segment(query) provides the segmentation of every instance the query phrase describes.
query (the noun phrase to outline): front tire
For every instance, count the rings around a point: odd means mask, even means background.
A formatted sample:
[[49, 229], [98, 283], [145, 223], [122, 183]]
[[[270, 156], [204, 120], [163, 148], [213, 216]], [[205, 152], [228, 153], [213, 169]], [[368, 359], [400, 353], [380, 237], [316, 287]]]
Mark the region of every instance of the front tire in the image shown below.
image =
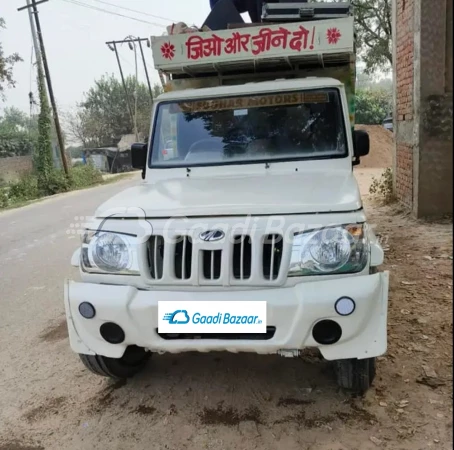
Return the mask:
[[140, 347], [134, 346], [129, 346], [122, 357], [118, 359], [97, 355], [92, 355], [78, 354], [82, 362], [88, 370], [97, 375], [117, 379], [122, 379], [129, 378], [133, 376], [143, 369], [151, 355], [151, 353]]
[[375, 358], [368, 358], [366, 359], [353, 359], [339, 360], [335, 361], [335, 367], [337, 382], [340, 387], [351, 391], [356, 394], [363, 395], [371, 386], [375, 377], [376, 371], [375, 362]]

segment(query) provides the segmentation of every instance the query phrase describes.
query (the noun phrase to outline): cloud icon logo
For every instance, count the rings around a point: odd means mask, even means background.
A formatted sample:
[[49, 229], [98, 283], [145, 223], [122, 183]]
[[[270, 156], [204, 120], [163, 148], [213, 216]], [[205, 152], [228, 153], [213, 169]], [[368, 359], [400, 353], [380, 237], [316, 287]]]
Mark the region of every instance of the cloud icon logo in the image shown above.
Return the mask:
[[168, 313], [164, 314], [163, 320], [168, 321], [170, 325], [171, 324], [185, 324], [189, 323], [190, 319], [190, 318], [186, 310], [176, 310], [176, 311], [172, 313]]

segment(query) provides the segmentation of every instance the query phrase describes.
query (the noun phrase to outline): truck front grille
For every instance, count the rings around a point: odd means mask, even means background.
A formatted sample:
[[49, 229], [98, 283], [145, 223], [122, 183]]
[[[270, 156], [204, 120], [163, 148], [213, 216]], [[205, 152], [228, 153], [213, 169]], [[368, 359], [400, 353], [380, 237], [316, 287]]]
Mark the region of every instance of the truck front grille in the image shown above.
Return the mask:
[[269, 280], [273, 280], [278, 277], [282, 258], [283, 244], [283, 239], [281, 235], [275, 234], [271, 234], [266, 236], [265, 236], [263, 248], [263, 273], [265, 278]]
[[250, 278], [251, 274], [252, 252], [252, 244], [250, 236], [245, 235], [243, 236], [234, 236], [233, 250], [232, 271], [235, 279], [245, 280]]
[[202, 255], [203, 275], [206, 280], [218, 280], [221, 275], [222, 250], [203, 250]]
[[179, 284], [194, 285], [240, 285], [245, 284], [259, 286], [277, 282], [281, 280], [282, 264], [284, 248], [282, 235], [278, 234], [256, 235], [236, 235], [227, 239], [222, 243], [198, 242], [189, 232], [188, 235], [169, 236], [169, 241], [161, 235], [153, 235], [148, 239], [147, 250], [150, 283], [165, 285]]
[[180, 280], [187, 280], [191, 277], [192, 269], [192, 239], [188, 236], [178, 236], [176, 240], [175, 252], [174, 257], [174, 265], [175, 277]]
[[149, 267], [150, 275], [153, 280], [158, 280], [162, 279], [163, 275], [163, 268], [164, 252], [165, 242], [163, 236], [155, 235], [157, 236], [151, 236], [148, 242], [148, 253], [147, 251]]

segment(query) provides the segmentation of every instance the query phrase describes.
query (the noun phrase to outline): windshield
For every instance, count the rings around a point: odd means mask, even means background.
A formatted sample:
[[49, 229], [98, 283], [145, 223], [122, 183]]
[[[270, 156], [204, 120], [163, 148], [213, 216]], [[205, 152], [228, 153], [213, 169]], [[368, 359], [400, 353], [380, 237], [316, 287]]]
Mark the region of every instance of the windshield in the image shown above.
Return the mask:
[[337, 89], [325, 89], [321, 90], [220, 98], [178, 102], [164, 102], [159, 105], [152, 140], [151, 167], [157, 168], [231, 164], [342, 157], [347, 156], [346, 136], [339, 93]]

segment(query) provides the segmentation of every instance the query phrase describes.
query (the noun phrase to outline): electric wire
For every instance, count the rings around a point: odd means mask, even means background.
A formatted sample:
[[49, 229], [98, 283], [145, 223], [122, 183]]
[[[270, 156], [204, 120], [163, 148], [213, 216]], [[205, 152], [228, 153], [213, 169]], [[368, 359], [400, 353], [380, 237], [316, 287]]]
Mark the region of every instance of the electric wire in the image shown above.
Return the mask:
[[62, 0], [62, 1], [89, 9], [117, 16], [125, 18], [150, 25], [166, 28], [166, 25], [158, 23], [148, 21], [133, 17], [129, 16], [116, 12], [111, 11], [101, 8], [84, 3], [76, 0]]
[[168, 18], [160, 16], [155, 15], [141, 11], [114, 4], [101, 0], [91, 0], [102, 4], [103, 4], [111, 6], [117, 8], [132, 12], [147, 16], [166, 21], [175, 23], [179, 21]]

